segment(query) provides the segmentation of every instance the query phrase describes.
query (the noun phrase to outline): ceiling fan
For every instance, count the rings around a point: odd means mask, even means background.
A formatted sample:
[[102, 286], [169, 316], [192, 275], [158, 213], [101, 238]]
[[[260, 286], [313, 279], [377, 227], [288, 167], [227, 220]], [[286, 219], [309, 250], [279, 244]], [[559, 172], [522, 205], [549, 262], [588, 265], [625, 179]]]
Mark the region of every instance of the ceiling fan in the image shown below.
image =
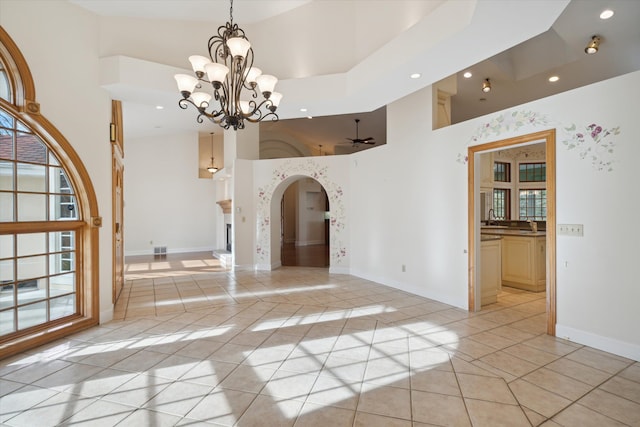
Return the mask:
[[356, 138], [345, 138], [352, 142], [353, 146], [355, 146], [358, 144], [374, 144], [376, 143], [373, 137], [361, 138], [359, 138], [359, 125], [360, 119], [355, 119], [356, 127]]

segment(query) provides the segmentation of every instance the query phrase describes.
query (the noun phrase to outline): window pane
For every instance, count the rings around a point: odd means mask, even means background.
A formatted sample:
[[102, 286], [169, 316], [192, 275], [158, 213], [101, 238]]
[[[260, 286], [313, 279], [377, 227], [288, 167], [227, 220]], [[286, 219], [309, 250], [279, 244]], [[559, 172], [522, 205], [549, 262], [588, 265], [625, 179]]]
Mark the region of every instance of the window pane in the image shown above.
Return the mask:
[[5, 70], [2, 64], [0, 64], [0, 98], [1, 98], [9, 102], [13, 102], [10, 97], [11, 93], [8, 78]]
[[50, 195], [50, 205], [52, 212], [50, 216], [52, 220], [77, 219], [78, 217], [77, 211], [76, 200], [74, 196], [66, 195]]
[[18, 305], [47, 299], [46, 279], [31, 279], [33, 280], [28, 280], [17, 283]]
[[70, 294], [72, 295], [68, 295], [56, 298], [50, 300], [50, 320], [54, 320], [57, 319], [74, 314], [76, 312], [75, 307], [75, 294]]
[[14, 191], [14, 183], [13, 162], [7, 161], [0, 161], [0, 190]]
[[39, 138], [32, 134], [16, 133], [17, 160], [32, 163], [37, 163], [46, 164], [47, 158], [47, 151], [45, 146], [39, 139]]
[[51, 262], [49, 274], [57, 274], [66, 272], [70, 272], [75, 270], [75, 252], [64, 252], [62, 253], [54, 254], [50, 255], [50, 262]]
[[45, 166], [19, 163], [17, 165], [17, 191], [30, 192], [46, 192], [46, 170]]
[[34, 257], [19, 258], [17, 261], [17, 280], [21, 281], [45, 276], [47, 275], [47, 256], [32, 256]]
[[0, 258], [9, 258], [14, 256], [14, 247], [13, 249], [14, 235], [0, 235]]
[[30, 255], [43, 254], [47, 252], [46, 233], [30, 233], [26, 234], [17, 234], [17, 256], [25, 256]]
[[14, 283], [6, 283], [0, 286], [0, 309], [4, 309], [16, 306], [14, 291]]
[[4, 193], [0, 192], [0, 222], [14, 222], [14, 195], [11, 193]]
[[47, 218], [47, 212], [46, 208], [47, 202], [47, 196], [38, 194], [30, 194], [18, 193], [18, 221], [45, 221]]
[[13, 129], [14, 127], [14, 118], [5, 111], [2, 109], [0, 109], [0, 135], [8, 135], [12, 134], [5, 129]]
[[50, 276], [49, 282], [50, 292], [50, 297], [66, 294], [73, 293], [75, 292], [75, 274], [71, 273], [55, 276]]
[[532, 190], [520, 190], [519, 195], [519, 220], [546, 220], [546, 190], [538, 189]]
[[14, 317], [14, 310], [0, 311], [0, 334], [4, 335], [15, 331], [16, 329]]
[[1, 261], [0, 262], [0, 285], [4, 285], [8, 282], [14, 282], [14, 259], [6, 259]]
[[41, 302], [39, 303], [33, 304], [18, 308], [18, 328], [19, 330], [28, 328], [29, 327], [44, 323], [47, 321], [46, 308], [46, 302]]

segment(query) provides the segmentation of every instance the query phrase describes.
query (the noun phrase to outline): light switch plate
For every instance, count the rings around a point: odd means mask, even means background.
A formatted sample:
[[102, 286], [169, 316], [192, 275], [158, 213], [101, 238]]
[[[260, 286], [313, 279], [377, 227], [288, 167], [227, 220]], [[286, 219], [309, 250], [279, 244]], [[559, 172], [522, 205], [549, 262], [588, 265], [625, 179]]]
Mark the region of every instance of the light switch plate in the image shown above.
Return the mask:
[[583, 237], [583, 224], [557, 224], [557, 234], [559, 235], [574, 236], [578, 236]]

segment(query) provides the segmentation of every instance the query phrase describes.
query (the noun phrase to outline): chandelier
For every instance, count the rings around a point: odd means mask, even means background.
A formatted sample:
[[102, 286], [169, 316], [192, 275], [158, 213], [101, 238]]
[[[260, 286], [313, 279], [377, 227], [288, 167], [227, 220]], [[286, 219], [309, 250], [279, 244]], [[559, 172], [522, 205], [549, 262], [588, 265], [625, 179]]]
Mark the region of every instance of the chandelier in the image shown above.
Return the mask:
[[[230, 1], [230, 21], [218, 28], [218, 34], [211, 37], [208, 42], [209, 58], [203, 56], [195, 55], [188, 57], [196, 76], [181, 74], [174, 75], [182, 97], [179, 101], [180, 108], [187, 109], [190, 103], [198, 110], [197, 122], [202, 124], [204, 117], [228, 130], [231, 126], [235, 130], [245, 128], [245, 120], [255, 124], [267, 118], [278, 121], [278, 116], [275, 112], [282, 97], [280, 93], [273, 91], [278, 79], [272, 75], [262, 74], [261, 70], [253, 66], [253, 50], [243, 30], [233, 23], [233, 0]], [[203, 90], [203, 84], [211, 86], [208, 92]], [[258, 90], [263, 97], [258, 99]]]

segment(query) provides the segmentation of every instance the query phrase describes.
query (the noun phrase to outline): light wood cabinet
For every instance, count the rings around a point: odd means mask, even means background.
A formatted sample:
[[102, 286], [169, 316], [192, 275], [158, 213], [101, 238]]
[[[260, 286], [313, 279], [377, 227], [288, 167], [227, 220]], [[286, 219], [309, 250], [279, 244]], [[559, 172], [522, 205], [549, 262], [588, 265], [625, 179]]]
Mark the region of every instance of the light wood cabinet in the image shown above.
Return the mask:
[[494, 153], [484, 153], [480, 155], [480, 164], [481, 168], [480, 173], [480, 184], [481, 190], [492, 190], [494, 185]]
[[502, 243], [502, 285], [535, 292], [545, 291], [546, 287], [546, 236], [504, 236]]
[[497, 302], [497, 296], [501, 286], [501, 239], [481, 241], [481, 270], [480, 274], [481, 306]]

